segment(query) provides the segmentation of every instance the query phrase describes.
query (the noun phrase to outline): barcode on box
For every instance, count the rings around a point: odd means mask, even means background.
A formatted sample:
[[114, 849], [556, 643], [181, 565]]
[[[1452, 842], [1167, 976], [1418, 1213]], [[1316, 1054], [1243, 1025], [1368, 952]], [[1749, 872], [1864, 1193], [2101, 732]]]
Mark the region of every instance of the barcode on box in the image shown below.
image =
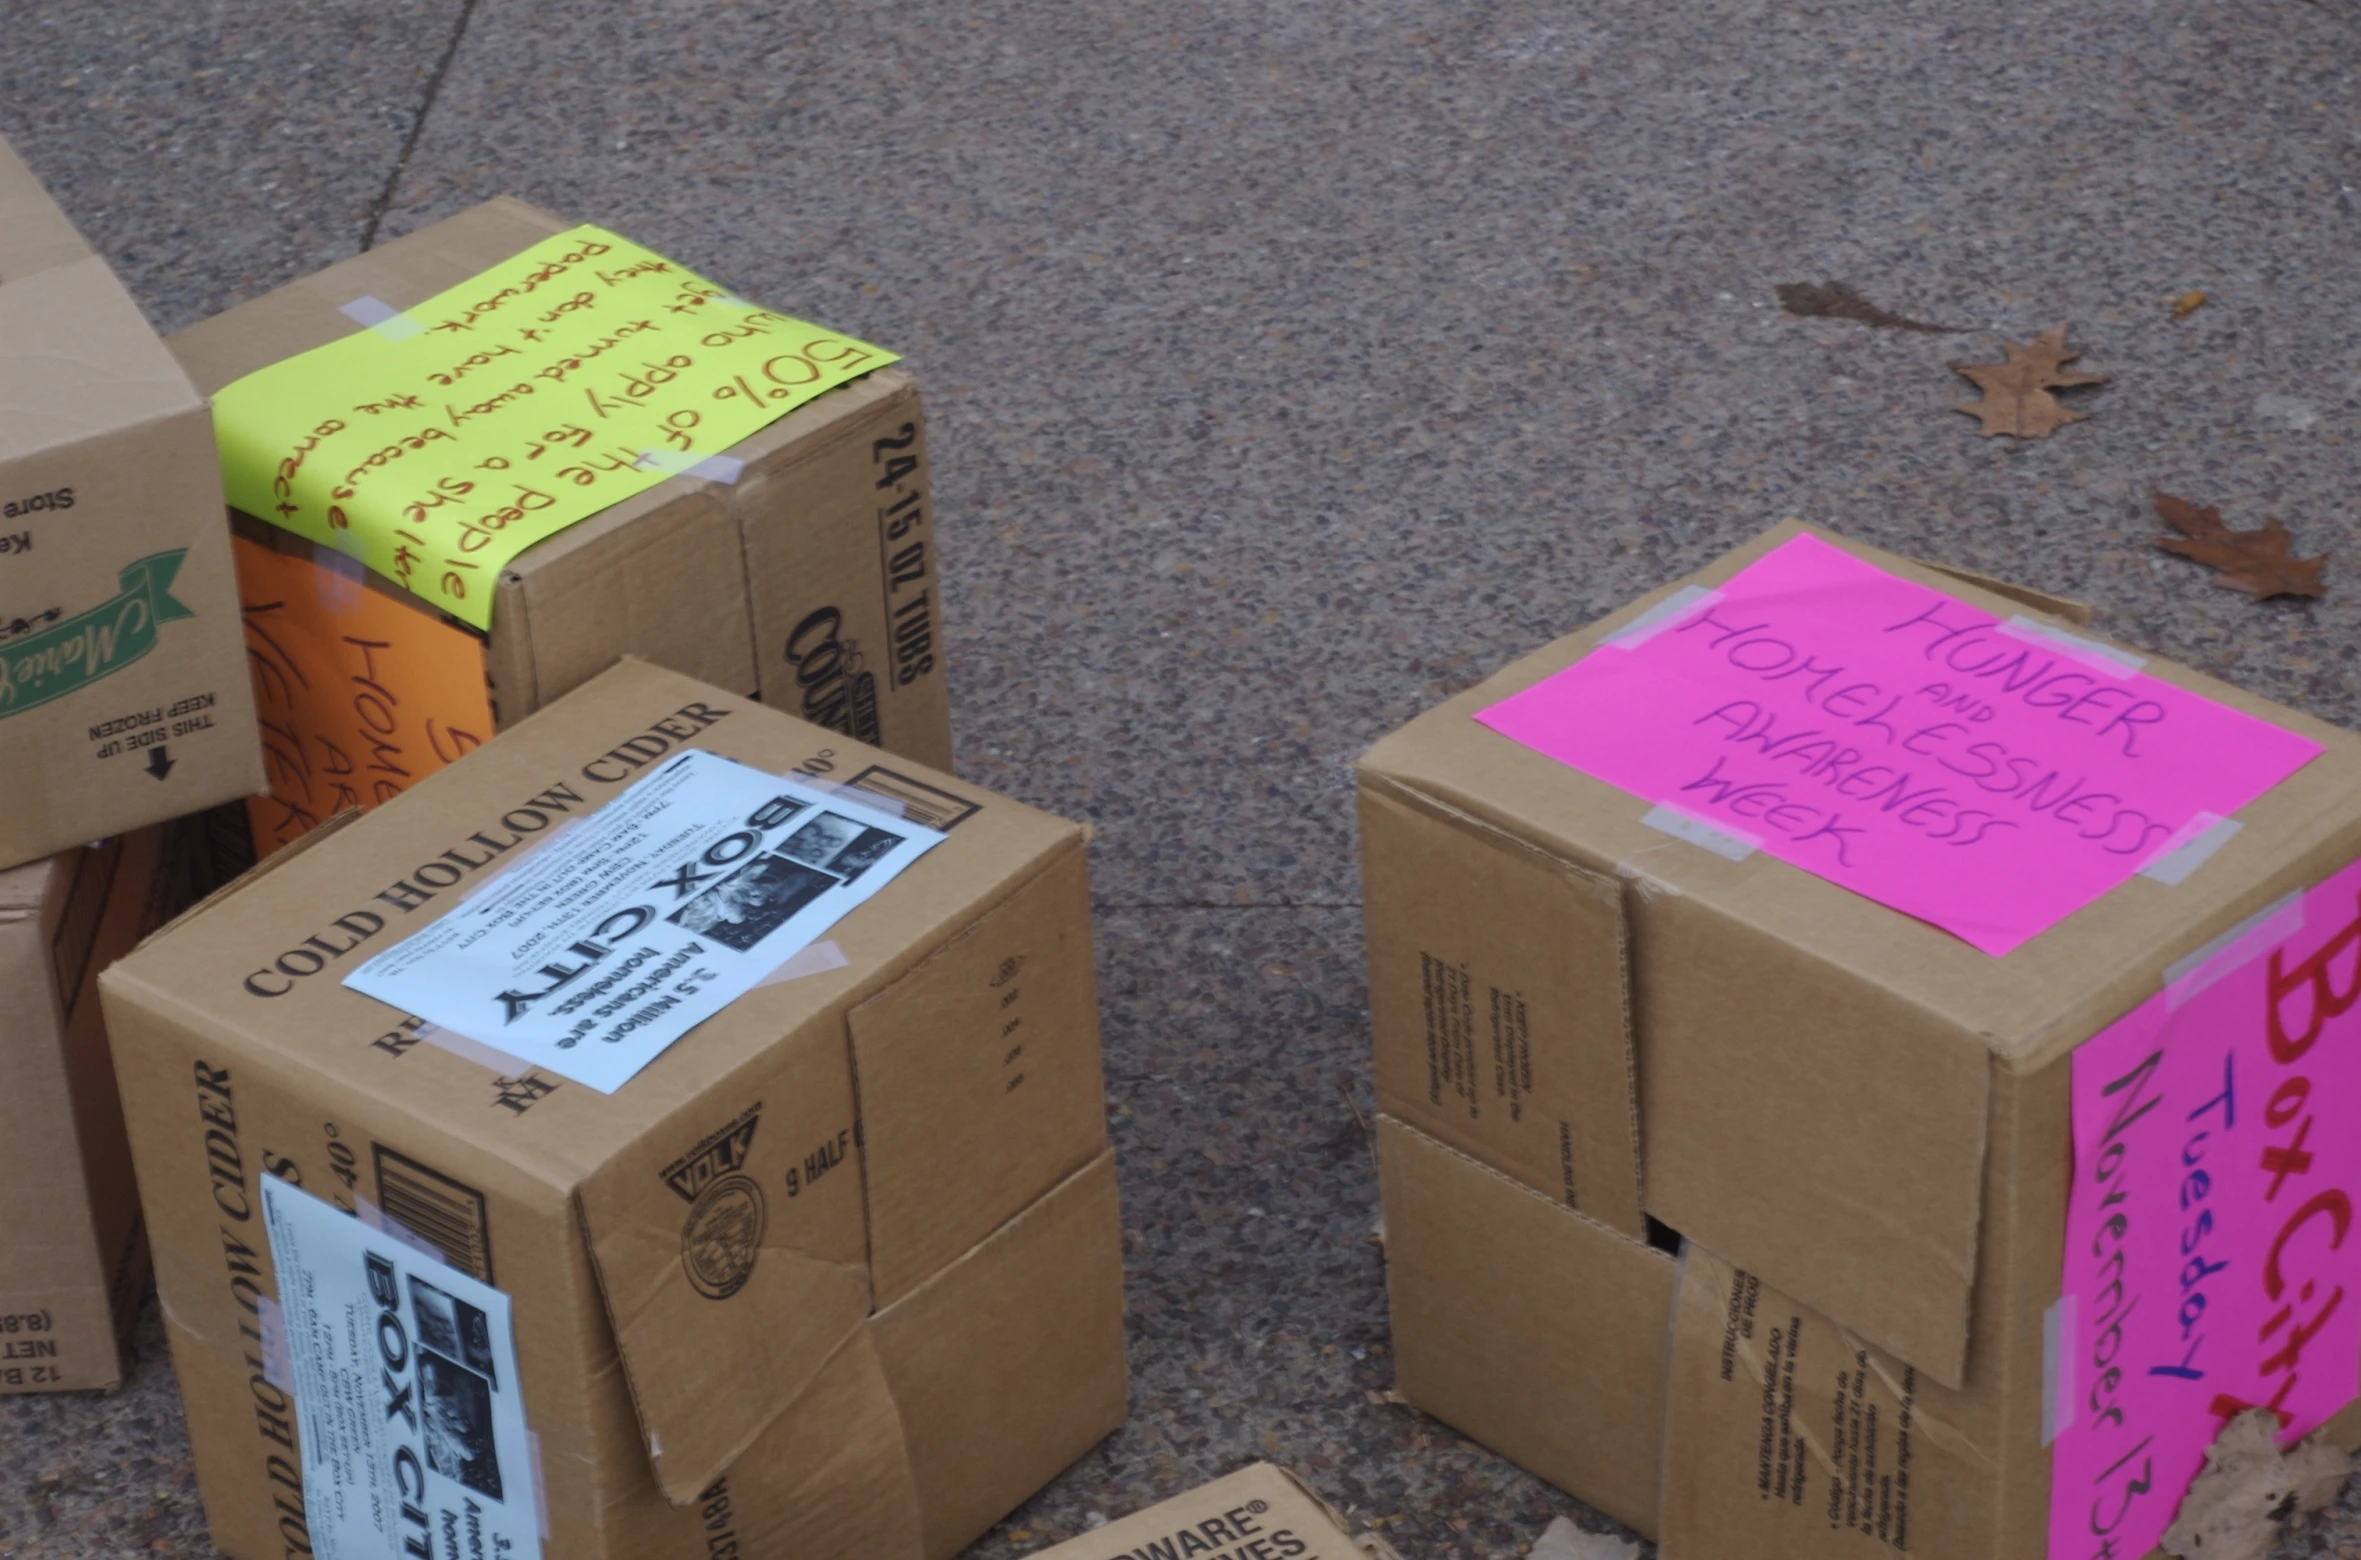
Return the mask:
[[380, 1144], [374, 1144], [379, 1209], [387, 1217], [441, 1252], [447, 1264], [490, 1285], [493, 1281], [487, 1212], [483, 1194]]
[[946, 831], [981, 810], [981, 803], [971, 801], [883, 767], [871, 765], [845, 783], [848, 788], [864, 791], [901, 803], [905, 818], [936, 831]]

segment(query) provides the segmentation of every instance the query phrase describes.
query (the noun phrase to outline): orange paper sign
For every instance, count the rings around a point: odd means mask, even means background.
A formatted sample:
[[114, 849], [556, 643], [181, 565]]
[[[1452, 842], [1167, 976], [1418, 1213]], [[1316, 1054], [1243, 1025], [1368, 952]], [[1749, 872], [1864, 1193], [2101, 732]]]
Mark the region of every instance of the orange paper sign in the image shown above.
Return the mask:
[[270, 789], [247, 804], [258, 856], [267, 855], [345, 807], [373, 808], [479, 745], [492, 734], [492, 718], [479, 639], [363, 584], [359, 566], [327, 553], [323, 563], [277, 552], [242, 538], [236, 539], [236, 559], [247, 651], [254, 681]]

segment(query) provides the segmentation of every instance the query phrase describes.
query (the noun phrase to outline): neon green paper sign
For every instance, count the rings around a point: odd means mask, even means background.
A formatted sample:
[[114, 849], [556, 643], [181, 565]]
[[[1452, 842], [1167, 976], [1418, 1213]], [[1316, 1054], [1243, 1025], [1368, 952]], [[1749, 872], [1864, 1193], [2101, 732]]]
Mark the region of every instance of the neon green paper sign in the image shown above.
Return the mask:
[[755, 306], [640, 246], [591, 225], [548, 239], [462, 284], [359, 332], [243, 377], [214, 396], [214, 416], [230, 504], [348, 556], [467, 623], [488, 630], [495, 583], [503, 567], [528, 547], [719, 453], [829, 389], [898, 360], [894, 352]]

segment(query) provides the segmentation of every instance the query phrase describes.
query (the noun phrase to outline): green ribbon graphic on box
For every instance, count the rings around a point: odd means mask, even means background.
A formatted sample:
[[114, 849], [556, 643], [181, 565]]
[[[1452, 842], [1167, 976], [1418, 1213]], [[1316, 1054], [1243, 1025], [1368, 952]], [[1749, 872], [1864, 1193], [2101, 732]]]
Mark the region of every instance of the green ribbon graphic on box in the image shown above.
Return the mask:
[[830, 389], [898, 360], [896, 353], [756, 306], [648, 250], [591, 225], [546, 240], [465, 282], [397, 314], [372, 298], [346, 312], [382, 315], [364, 330], [243, 377], [213, 397], [227, 495], [232, 506], [343, 553], [475, 628], [488, 630], [495, 584], [504, 566], [529, 546], [717, 454]]
[[41, 631], [0, 646], [0, 720], [78, 691], [143, 657], [156, 647], [160, 624], [198, 615], [168, 593], [185, 557], [185, 548], [151, 554], [120, 570], [118, 596]]

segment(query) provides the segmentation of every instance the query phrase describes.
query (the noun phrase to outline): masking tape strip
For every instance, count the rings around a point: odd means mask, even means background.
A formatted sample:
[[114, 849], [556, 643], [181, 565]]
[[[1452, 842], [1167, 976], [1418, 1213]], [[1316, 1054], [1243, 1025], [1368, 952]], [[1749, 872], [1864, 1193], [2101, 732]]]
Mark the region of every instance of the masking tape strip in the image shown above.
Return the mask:
[[2179, 830], [2138, 871], [2137, 875], [2172, 886], [2180, 885], [2244, 827], [2240, 821], [2201, 811]]
[[2146, 665], [2145, 658], [2019, 614], [1998, 625], [1998, 631], [2004, 635], [2059, 652], [2104, 675], [2121, 680], [2136, 674]]
[[756, 982], [752, 990], [788, 983], [809, 976], [847, 967], [851, 961], [834, 940], [822, 940], [802, 948]]
[[1744, 836], [1667, 805], [1658, 803], [1639, 819], [1643, 825], [1691, 843], [1734, 862], [1744, 860], [1760, 847], [1759, 837]]
[[315, 548], [311, 557], [315, 568], [314, 593], [325, 610], [338, 615], [358, 610], [367, 567], [356, 558], [342, 551]]
[[1601, 639], [1601, 648], [1633, 649], [1722, 599], [1723, 592], [1700, 586], [1688, 586], [1681, 589], [1625, 626]]
[[696, 456], [683, 452], [648, 450], [642, 452], [636, 463], [639, 468], [699, 478], [725, 484], [736, 484], [743, 473], [744, 461], [725, 455]]
[[464, 1035], [429, 1023], [421, 1023], [415, 1032], [418, 1039], [485, 1067], [505, 1078], [522, 1078], [533, 1071], [535, 1064]]
[[899, 819], [907, 815], [907, 804], [901, 800], [849, 784], [833, 782], [799, 771], [789, 771], [789, 776], [799, 783], [825, 793], [842, 794], [847, 801]]
[[2208, 987], [2301, 932], [2305, 926], [2304, 891], [2297, 889], [2168, 966], [2163, 975], [2167, 1010], [2176, 1010]]
[[549, 1541], [551, 1534], [547, 1493], [542, 1461], [540, 1437], [529, 1426], [525, 1429], [531, 1478], [534, 1495], [539, 1538], [545, 1543]]
[[258, 1295], [256, 1309], [261, 1374], [268, 1384], [290, 1394], [296, 1390], [296, 1378], [287, 1341], [282, 1307], [269, 1295]]
[[2042, 1446], [2052, 1445], [2058, 1434], [2075, 1424], [2075, 1398], [2074, 1361], [2079, 1342], [2076, 1333], [2077, 1296], [2064, 1295], [2043, 1313], [2043, 1339]]
[[365, 295], [340, 306], [339, 312], [384, 338], [393, 341], [407, 340], [425, 334], [428, 326], [372, 295]]
[[356, 1197], [354, 1213], [363, 1225], [439, 1263], [448, 1265], [448, 1257], [444, 1250], [419, 1236], [365, 1198]]

